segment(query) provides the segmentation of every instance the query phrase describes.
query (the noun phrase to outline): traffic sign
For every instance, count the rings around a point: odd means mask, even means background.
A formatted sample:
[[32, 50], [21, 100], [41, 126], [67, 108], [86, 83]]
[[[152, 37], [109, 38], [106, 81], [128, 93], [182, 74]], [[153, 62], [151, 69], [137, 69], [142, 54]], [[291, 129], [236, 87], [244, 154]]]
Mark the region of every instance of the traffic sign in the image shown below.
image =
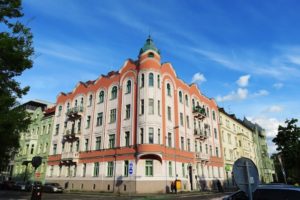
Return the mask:
[[241, 190], [245, 192], [248, 196], [250, 200], [252, 200], [252, 194], [256, 189], [259, 183], [259, 178], [258, 171], [256, 166], [252, 160], [248, 158], [242, 157], [235, 161], [234, 165], [233, 166], [233, 173], [235, 182], [239, 188]]
[[133, 173], [133, 162], [130, 162], [129, 165], [129, 174], [132, 175]]

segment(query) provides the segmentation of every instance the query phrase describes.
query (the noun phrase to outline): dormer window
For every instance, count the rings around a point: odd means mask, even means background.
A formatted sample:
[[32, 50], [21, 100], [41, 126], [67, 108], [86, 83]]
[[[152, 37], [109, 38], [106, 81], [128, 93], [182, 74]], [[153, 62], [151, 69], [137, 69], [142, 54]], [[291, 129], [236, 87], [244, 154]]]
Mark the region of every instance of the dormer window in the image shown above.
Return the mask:
[[131, 93], [131, 82], [129, 79], [127, 82], [126, 89], [126, 93], [128, 93], [126, 94]]
[[154, 53], [153, 52], [149, 52], [148, 55], [149, 58], [153, 58], [154, 57]]

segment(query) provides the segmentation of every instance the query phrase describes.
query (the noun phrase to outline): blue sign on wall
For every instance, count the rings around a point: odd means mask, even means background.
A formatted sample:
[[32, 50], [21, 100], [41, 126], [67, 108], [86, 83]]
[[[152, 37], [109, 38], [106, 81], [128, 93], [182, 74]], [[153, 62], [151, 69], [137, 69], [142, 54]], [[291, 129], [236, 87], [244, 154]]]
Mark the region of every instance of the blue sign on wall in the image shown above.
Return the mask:
[[133, 163], [131, 161], [129, 164], [129, 174], [132, 175], [133, 173]]

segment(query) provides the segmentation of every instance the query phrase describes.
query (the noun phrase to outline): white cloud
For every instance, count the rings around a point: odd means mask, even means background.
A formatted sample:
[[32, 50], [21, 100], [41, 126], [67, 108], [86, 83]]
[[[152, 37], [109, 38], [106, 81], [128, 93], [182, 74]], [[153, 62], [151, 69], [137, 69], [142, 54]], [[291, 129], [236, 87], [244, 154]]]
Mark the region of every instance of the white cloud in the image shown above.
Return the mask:
[[196, 83], [196, 84], [200, 85], [201, 83], [206, 81], [206, 79], [203, 74], [202, 74], [198, 72], [199, 73], [194, 74], [192, 79], [192, 83]]
[[283, 83], [276, 83], [272, 85], [274, 86], [273, 87], [277, 89], [281, 89], [283, 87]]
[[259, 90], [259, 91], [252, 94], [251, 96], [253, 97], [266, 96], [270, 93], [266, 90]]
[[251, 76], [249, 74], [247, 75], [242, 76], [235, 82], [239, 85], [237, 86], [244, 87], [248, 86], [249, 80]]
[[279, 112], [283, 111], [283, 108], [282, 107], [277, 105], [272, 105], [274, 106], [271, 106], [264, 110], [264, 112], [273, 113]]
[[233, 91], [229, 94], [222, 97], [223, 96], [217, 96], [216, 100], [220, 102], [228, 101], [237, 100], [242, 100], [247, 98], [248, 94], [248, 90], [243, 88], [238, 88], [237, 91]]

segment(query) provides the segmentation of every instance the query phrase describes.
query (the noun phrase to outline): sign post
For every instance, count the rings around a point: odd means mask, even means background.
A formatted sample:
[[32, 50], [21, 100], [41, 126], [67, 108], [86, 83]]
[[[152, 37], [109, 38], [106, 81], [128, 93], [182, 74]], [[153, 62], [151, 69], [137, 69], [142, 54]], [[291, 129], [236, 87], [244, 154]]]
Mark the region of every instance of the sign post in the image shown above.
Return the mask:
[[244, 191], [247, 195], [249, 199], [250, 200], [252, 200], [252, 194], [256, 189], [258, 185], [259, 181], [259, 177], [257, 168], [253, 161], [250, 159], [243, 157], [237, 160], [236, 160], [233, 166], [233, 171], [234, 179], [236, 183], [240, 190]]

